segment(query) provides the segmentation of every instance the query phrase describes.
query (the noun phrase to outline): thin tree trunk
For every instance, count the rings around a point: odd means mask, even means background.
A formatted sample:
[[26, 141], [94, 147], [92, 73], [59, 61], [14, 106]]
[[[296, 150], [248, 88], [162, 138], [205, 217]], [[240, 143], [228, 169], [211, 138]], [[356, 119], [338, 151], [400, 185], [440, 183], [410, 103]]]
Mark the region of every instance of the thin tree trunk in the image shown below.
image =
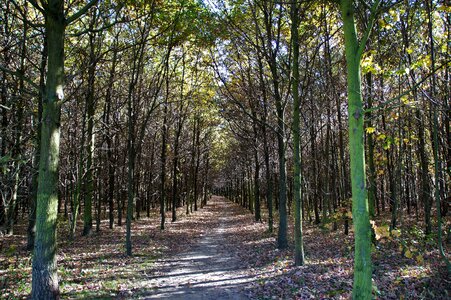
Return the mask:
[[106, 92], [105, 103], [106, 108], [105, 117], [104, 124], [105, 122], [105, 133], [107, 148], [107, 153], [106, 153], [108, 165], [108, 192], [104, 194], [108, 197], [109, 211], [109, 228], [112, 229], [114, 228], [114, 195], [115, 173], [115, 167], [114, 169], [115, 162], [112, 148], [114, 143], [113, 138], [111, 135], [110, 126], [111, 128], [110, 119], [111, 109], [112, 93], [115, 76], [116, 67], [117, 63], [117, 49], [115, 44], [114, 46], [112, 64], [108, 81], [108, 87]]
[[305, 260], [304, 255], [302, 223], [302, 205], [301, 182], [301, 171], [300, 138], [300, 108], [299, 85], [299, 11], [297, 2], [294, 1], [291, 5], [291, 36], [293, 59], [291, 68], [292, 70], [292, 85], [293, 107], [293, 130], [294, 168], [294, 178], [293, 189], [295, 204], [295, 226], [294, 230], [295, 240], [295, 265], [298, 266], [303, 265]]
[[166, 184], [166, 171], [167, 145], [168, 123], [167, 119], [168, 111], [168, 106], [169, 90], [170, 86], [169, 84], [170, 80], [169, 67], [169, 60], [172, 47], [170, 44], [166, 58], [165, 72], [166, 80], [166, 94], [164, 99], [163, 108], [163, 122], [161, 130], [162, 132], [162, 144], [160, 160], [161, 164], [160, 183], [160, 214], [161, 220], [160, 225], [160, 229], [163, 230], [165, 229], [166, 197], [166, 192], [165, 188]]
[[178, 181], [177, 174], [178, 176], [179, 146], [179, 141], [184, 122], [185, 117], [185, 113], [183, 112], [184, 108], [184, 95], [183, 97], [184, 89], [185, 65], [185, 51], [183, 53], [182, 61], [183, 59], [182, 72], [181, 86], [180, 93], [180, 102], [181, 100], [180, 108], [180, 112], [177, 126], [175, 136], [174, 147], [173, 170], [172, 206], [172, 222], [175, 222], [177, 219], [177, 213], [176, 211], [178, 203], [177, 199], [178, 195], [178, 187], [177, 185]]
[[[369, 170], [368, 168], [369, 173], [368, 180], [368, 195], [369, 211], [370, 217], [375, 217], [375, 209], [377, 200], [376, 199], [377, 195], [376, 194], [377, 189], [376, 186], [376, 174], [374, 158], [374, 152], [375, 144], [373, 138], [373, 132], [367, 133], [368, 154]], [[371, 109], [373, 101], [372, 84], [372, 74], [368, 73], [366, 76], [368, 88], [367, 109]], [[372, 124], [371, 120], [372, 116], [371, 113], [367, 113], [367, 119], [366, 124], [367, 128], [371, 128]]]
[[[315, 218], [315, 224], [320, 224], [319, 209], [319, 199], [318, 186], [319, 188], [318, 179], [317, 165], [316, 140], [316, 135], [315, 130], [313, 122], [311, 125], [310, 123], [310, 139], [312, 158], [312, 190], [313, 190], [312, 194], [313, 206]], [[313, 108], [312, 106], [311, 115], [311, 117], [312, 123], [315, 118], [313, 112]]]
[[36, 123], [36, 147], [33, 162], [33, 171], [31, 192], [30, 203], [30, 210], [28, 222], [27, 235], [27, 250], [31, 251], [34, 247], [35, 233], [36, 229], [35, 225], [36, 219], [36, 212], [38, 184], [38, 174], [40, 155], [41, 133], [42, 125], [42, 121], [43, 99], [45, 91], [45, 79], [47, 59], [47, 47], [48, 49], [46, 34], [44, 34], [44, 43], [42, 53], [41, 55], [39, 92], [37, 100], [38, 102], [38, 111]]
[[[24, 98], [24, 80], [22, 76], [19, 80], [17, 105], [15, 110], [17, 111], [16, 118], [16, 126], [14, 130], [15, 132], [14, 143], [12, 151], [12, 157], [15, 161], [11, 169], [14, 173], [13, 185], [11, 195], [11, 199], [7, 208], [7, 217], [6, 228], [7, 234], [12, 235], [15, 219], [15, 213], [18, 204], [17, 201], [18, 191], [20, 183], [21, 161], [21, 151], [22, 131], [24, 112]], [[20, 63], [20, 73], [25, 75], [25, 64], [27, 40], [28, 23], [24, 20], [23, 27]], [[27, 2], [24, 5], [24, 13], [26, 18], [27, 12]]]
[[84, 156], [85, 152], [84, 150], [85, 140], [86, 134], [85, 136], [86, 118], [86, 103], [85, 106], [82, 118], [82, 124], [80, 144], [80, 149], [78, 165], [77, 172], [77, 182], [73, 202], [73, 206], [70, 229], [70, 239], [72, 240], [74, 239], [79, 211], [80, 205], [80, 199], [82, 192], [84, 172]]
[[[87, 140], [86, 151], [87, 159], [85, 183], [84, 184], [86, 192], [84, 199], [84, 211], [83, 218], [84, 222], [83, 235], [85, 236], [91, 234], [93, 222], [92, 211], [92, 204], [94, 196], [93, 159], [95, 144], [94, 125], [95, 103], [94, 95], [96, 62], [94, 43], [95, 38], [93, 34], [90, 34], [89, 39], [90, 49], [88, 73], [88, 89], [86, 99], [87, 127], [87, 134], [86, 136]], [[91, 21], [90, 28], [93, 29], [96, 17], [94, 15]]]
[[[276, 50], [269, 50], [268, 57], [269, 55], [268, 62], [271, 72], [274, 91], [274, 97], [276, 106], [277, 124], [277, 141], [278, 147], [277, 151], [278, 155], [279, 170], [278, 183], [279, 181], [278, 192], [279, 225], [278, 234], [278, 248], [283, 249], [288, 246], [287, 233], [287, 186], [286, 177], [285, 136], [285, 107], [280, 94], [279, 83], [278, 66], [276, 58], [279, 47], [279, 39], [275, 42], [277, 43]], [[272, 49], [274, 41], [272, 39], [272, 29], [273, 25], [272, 14], [267, 6], [269, 4], [265, 1], [264, 15], [267, 37], [267, 49]]]
[[268, 211], [268, 230], [271, 234], [273, 231], [273, 205], [272, 201], [273, 189], [273, 184], [271, 176], [270, 154], [269, 152], [268, 137], [267, 128], [268, 102], [265, 81], [263, 75], [263, 67], [262, 60], [258, 52], [259, 83], [259, 84], [262, 95], [263, 101], [262, 131], [263, 139], [263, 146], [265, 169], [266, 191], [266, 199]]
[[[441, 257], [446, 264], [448, 274], [451, 274], [451, 264], [444, 251], [442, 239], [442, 216], [441, 212], [440, 189], [440, 183], [442, 174], [439, 159], [439, 155], [438, 150], [439, 146], [438, 137], [439, 126], [438, 121], [437, 103], [432, 103], [431, 105], [433, 121], [433, 140], [432, 147], [433, 145], [434, 168], [435, 182], [434, 195], [436, 204], [437, 222], [438, 247]], [[435, 52], [433, 32], [433, 24], [432, 11], [431, 7], [433, 4], [432, 0], [426, 0], [426, 8], [428, 16], [428, 27], [429, 43], [431, 59], [431, 69], [435, 71]], [[436, 74], [433, 74], [432, 78], [431, 93], [432, 98], [437, 101], [436, 96]]]
[[197, 120], [196, 133], [195, 146], [196, 144], [195, 151], [195, 159], [194, 180], [194, 211], [198, 211], [198, 190], [199, 186], [198, 181], [199, 174], [200, 158], [200, 131], [201, 133], [200, 126], [200, 119], [199, 121], [200, 116], [198, 116]]

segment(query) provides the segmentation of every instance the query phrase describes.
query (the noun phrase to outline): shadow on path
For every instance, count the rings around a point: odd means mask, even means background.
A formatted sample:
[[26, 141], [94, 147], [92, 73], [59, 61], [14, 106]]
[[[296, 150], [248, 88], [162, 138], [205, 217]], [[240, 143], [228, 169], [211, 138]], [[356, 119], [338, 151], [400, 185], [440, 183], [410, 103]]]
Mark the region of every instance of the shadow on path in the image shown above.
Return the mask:
[[241, 265], [236, 253], [231, 252], [229, 247], [225, 247], [226, 240], [225, 233], [230, 228], [237, 225], [238, 220], [232, 221], [234, 212], [232, 208], [234, 204], [221, 197], [212, 196], [209, 204], [199, 213], [207, 213], [211, 215], [201, 226], [201, 237], [196, 244], [180, 254], [157, 261], [154, 267], [156, 272], [148, 277], [149, 282], [145, 285], [152, 287], [140, 293], [139, 299], [248, 299], [242, 290], [254, 280], [253, 276], [249, 276], [245, 266]]

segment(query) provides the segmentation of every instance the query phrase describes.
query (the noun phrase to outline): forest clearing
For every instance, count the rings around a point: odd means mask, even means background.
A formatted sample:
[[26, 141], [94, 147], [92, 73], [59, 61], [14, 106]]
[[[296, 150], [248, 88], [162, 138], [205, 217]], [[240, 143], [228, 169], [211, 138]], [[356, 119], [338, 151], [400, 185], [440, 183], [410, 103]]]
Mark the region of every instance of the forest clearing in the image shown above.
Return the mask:
[[0, 0], [0, 298], [9, 299], [367, 299], [449, 299], [451, 290], [449, 247], [451, 242], [451, 143], [450, 72], [451, 10], [448, 1], [438, 0], [92, 0]]

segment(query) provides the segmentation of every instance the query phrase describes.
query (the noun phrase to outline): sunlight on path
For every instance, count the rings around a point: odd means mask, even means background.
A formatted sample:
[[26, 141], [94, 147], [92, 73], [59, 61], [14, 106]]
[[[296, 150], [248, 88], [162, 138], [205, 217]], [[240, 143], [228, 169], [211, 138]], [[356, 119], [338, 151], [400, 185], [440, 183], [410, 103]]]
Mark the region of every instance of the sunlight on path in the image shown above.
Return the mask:
[[149, 277], [149, 282], [145, 285], [153, 287], [151, 291], [139, 299], [248, 299], [241, 289], [255, 279], [247, 274], [245, 267], [241, 266], [240, 262], [230, 250], [223, 246], [226, 243], [224, 233], [232, 224], [225, 221], [234, 213], [230, 206], [234, 205], [223, 198], [213, 197], [208, 205], [197, 213], [203, 213], [207, 211], [212, 214], [210, 220], [202, 225], [202, 238], [194, 246], [180, 254], [156, 262], [155, 268], [157, 272]]

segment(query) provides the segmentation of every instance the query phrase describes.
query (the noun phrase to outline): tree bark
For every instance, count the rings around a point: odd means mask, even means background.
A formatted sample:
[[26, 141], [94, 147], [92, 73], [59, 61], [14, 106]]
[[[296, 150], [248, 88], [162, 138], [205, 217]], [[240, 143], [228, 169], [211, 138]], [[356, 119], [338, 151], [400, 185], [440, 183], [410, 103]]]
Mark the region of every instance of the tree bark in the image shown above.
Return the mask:
[[46, 28], [48, 55], [48, 67], [45, 100], [43, 104], [43, 118], [41, 136], [41, 152], [39, 168], [36, 222], [36, 232], [32, 272], [32, 299], [59, 299], [56, 253], [57, 247], [56, 236], [58, 194], [58, 178], [60, 135], [60, 121], [61, 105], [64, 98], [63, 88], [64, 84], [64, 37], [65, 33], [64, 0], [48, 0], [45, 28]]
[[291, 36], [293, 59], [291, 69], [292, 67], [292, 85], [293, 107], [293, 144], [294, 168], [293, 189], [295, 205], [295, 226], [294, 230], [295, 240], [295, 265], [300, 266], [304, 264], [304, 253], [302, 227], [302, 205], [301, 182], [301, 166], [300, 143], [300, 108], [299, 85], [299, 11], [297, 2], [293, 1], [291, 5]]
[[38, 188], [38, 183], [40, 152], [41, 137], [42, 121], [43, 99], [45, 92], [45, 81], [47, 58], [47, 38], [45, 33], [44, 36], [44, 43], [42, 53], [41, 55], [39, 92], [37, 100], [38, 102], [38, 108], [36, 132], [36, 147], [34, 156], [33, 161], [33, 168], [34, 172], [32, 178], [32, 183], [30, 201], [30, 211], [28, 220], [27, 237], [27, 250], [33, 250], [34, 246], [35, 235], [36, 229], [35, 225], [36, 219], [37, 194]]
[[[340, 5], [345, 41], [345, 50], [347, 71], [347, 75], [349, 138], [349, 144], [351, 163], [352, 210], [355, 234], [354, 274], [353, 295], [353, 299], [370, 299], [372, 294], [372, 281], [371, 277], [372, 273], [371, 258], [371, 236], [366, 186], [364, 147], [364, 115], [361, 88], [360, 65], [361, 56], [366, 42], [365, 37], [368, 37], [372, 26], [372, 22], [369, 23], [367, 31], [360, 42], [357, 36], [354, 13], [355, 8], [353, 0], [341, 0]], [[371, 14], [370, 18], [373, 18], [379, 3], [377, 0], [371, 10]]]
[[[93, 224], [92, 209], [94, 194], [93, 162], [93, 158], [95, 145], [94, 125], [95, 103], [94, 95], [95, 81], [95, 73], [97, 60], [95, 56], [95, 50], [94, 46], [95, 38], [94, 34], [89, 35], [90, 52], [89, 56], [88, 79], [88, 87], [86, 98], [87, 128], [86, 140], [87, 138], [86, 153], [87, 157], [86, 174], [84, 183], [86, 194], [84, 198], [84, 211], [83, 218], [84, 222], [83, 235], [85, 236], [91, 233]], [[90, 23], [91, 30], [93, 30], [96, 17], [94, 14]]]

